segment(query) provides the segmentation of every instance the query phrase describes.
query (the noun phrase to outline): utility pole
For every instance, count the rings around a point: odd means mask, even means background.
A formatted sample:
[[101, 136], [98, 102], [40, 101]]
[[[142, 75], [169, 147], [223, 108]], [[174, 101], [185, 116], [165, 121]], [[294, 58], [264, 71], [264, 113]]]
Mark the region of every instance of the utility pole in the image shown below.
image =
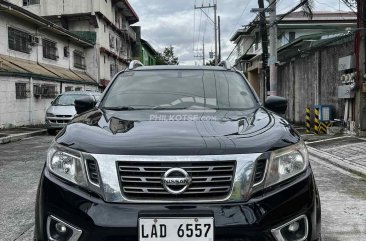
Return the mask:
[[[215, 2], [214, 5], [208, 4], [210, 5], [205, 6], [203, 5], [199, 7], [198, 8], [195, 4], [194, 9], [200, 9], [208, 18], [212, 23], [213, 21], [214, 26], [215, 40], [215, 65], [219, 64], [218, 63], [218, 53], [217, 30], [217, 5]], [[209, 16], [207, 14], [203, 9], [207, 9], [205, 8], [213, 8], [214, 10], [214, 19], [213, 19]]]
[[221, 23], [220, 16], [218, 16], [218, 43], [219, 49], [218, 58], [218, 62], [222, 61], [221, 60]]
[[214, 24], [215, 40], [215, 65], [218, 65], [218, 47], [217, 38], [218, 40], [217, 35], [217, 6], [215, 2], [214, 7]]
[[269, 60], [270, 70], [270, 95], [276, 96], [277, 94], [277, 35], [276, 14], [276, 1], [278, 0], [270, 0], [269, 4], [271, 6], [269, 10], [270, 10], [269, 16], [270, 24], [270, 56]]
[[264, 0], [258, 0], [260, 21], [259, 27], [260, 25], [260, 32], [262, 40], [262, 80], [263, 88], [262, 99], [265, 100], [267, 96], [267, 93], [269, 85], [268, 81], [269, 79], [268, 57], [268, 38], [266, 20], [264, 4]]
[[[366, 27], [366, 20], [365, 16], [366, 12], [366, 4], [364, 0], [357, 0], [357, 14], [358, 24], [357, 28], [362, 30], [356, 31], [355, 39], [356, 37], [355, 43], [357, 44], [356, 48], [358, 53], [355, 52], [355, 56], [359, 58], [356, 61], [356, 71], [358, 72], [356, 76], [356, 85], [357, 87], [355, 105], [356, 103], [356, 111], [355, 115], [356, 125], [356, 129], [358, 129], [358, 136], [366, 136], [366, 77], [366, 33], [364, 30]], [[351, 0], [346, 2], [352, 2]]]
[[203, 53], [202, 54], [203, 58], [202, 56], [203, 60], [203, 66], [205, 66], [205, 42], [203, 37]]

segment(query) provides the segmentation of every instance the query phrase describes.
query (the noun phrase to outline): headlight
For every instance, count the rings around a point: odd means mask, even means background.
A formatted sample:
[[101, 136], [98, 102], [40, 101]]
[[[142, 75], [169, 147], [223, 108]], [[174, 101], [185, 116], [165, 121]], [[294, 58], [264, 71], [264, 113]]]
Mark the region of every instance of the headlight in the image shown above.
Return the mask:
[[60, 177], [78, 185], [87, 187], [87, 182], [85, 168], [83, 164], [83, 158], [80, 152], [55, 144], [54, 144], [48, 149], [47, 160], [47, 165], [49, 170], [54, 174]]
[[308, 156], [308, 152], [305, 144], [301, 141], [300, 143], [281, 149], [272, 152], [269, 164], [265, 182], [265, 187], [268, 187], [274, 185], [294, 176], [304, 171], [308, 167], [309, 163]]
[[55, 115], [51, 113], [46, 113], [46, 117], [55, 117]]

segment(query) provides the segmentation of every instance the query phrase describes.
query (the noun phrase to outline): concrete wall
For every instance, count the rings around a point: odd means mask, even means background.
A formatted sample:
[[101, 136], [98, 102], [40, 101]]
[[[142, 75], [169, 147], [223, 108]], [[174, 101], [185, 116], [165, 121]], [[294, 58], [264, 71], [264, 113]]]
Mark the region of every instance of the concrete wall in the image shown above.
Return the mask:
[[[87, 90], [96, 91], [98, 87], [79, 84], [62, 83], [51, 81], [47, 81], [28, 78], [24, 78], [0, 76], [0, 128], [7, 128], [17, 126], [33, 125], [44, 124], [45, 114], [53, 98], [34, 97], [33, 92], [33, 84], [48, 84], [56, 86], [58, 93], [64, 92], [66, 87], [73, 87], [74, 91], [78, 86], [82, 90]], [[28, 98], [22, 99], [16, 99], [16, 92], [15, 83], [27, 83]]]
[[353, 54], [353, 42], [351, 41], [334, 46], [322, 48], [302, 58], [298, 57], [284, 65], [279, 67], [278, 72], [278, 95], [287, 98], [289, 102], [288, 109], [286, 116], [291, 122], [301, 123], [305, 123], [305, 108], [309, 107], [313, 108], [316, 104], [330, 105], [334, 106], [335, 119], [343, 118], [344, 112], [344, 101], [337, 98], [337, 94], [338, 86], [341, 85], [340, 76], [341, 75], [338, 71], [338, 58]]

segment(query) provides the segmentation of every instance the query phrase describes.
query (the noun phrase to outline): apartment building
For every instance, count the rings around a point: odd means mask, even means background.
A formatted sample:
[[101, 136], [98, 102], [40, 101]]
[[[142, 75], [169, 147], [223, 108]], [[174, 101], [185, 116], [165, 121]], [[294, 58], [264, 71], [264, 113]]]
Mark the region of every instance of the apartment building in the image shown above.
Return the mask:
[[[94, 72], [91, 75], [97, 79], [102, 88], [106, 87], [109, 82], [117, 72], [125, 68], [131, 59], [140, 59], [140, 47], [135, 47], [140, 44], [139, 36], [135, 33], [140, 31], [138, 27], [132, 28], [130, 25], [139, 21], [138, 15], [127, 0], [64, 0], [60, 1], [50, 0], [9, 0], [12, 2], [35, 14], [43, 17], [55, 24], [85, 39], [95, 43], [95, 56], [86, 57], [86, 61], [90, 61], [86, 66], [91, 66]], [[97, 63], [92, 63], [96, 59]], [[96, 67], [91, 65], [96, 64]]]
[[94, 44], [81, 38], [77, 35], [43, 18], [7, 1], [0, 0], [0, 116], [0, 128], [18, 126], [40, 124], [44, 123], [45, 112], [53, 99], [61, 92], [75, 90], [98, 90], [98, 81], [93, 77], [93, 70], [91, 66], [97, 65], [94, 55]]

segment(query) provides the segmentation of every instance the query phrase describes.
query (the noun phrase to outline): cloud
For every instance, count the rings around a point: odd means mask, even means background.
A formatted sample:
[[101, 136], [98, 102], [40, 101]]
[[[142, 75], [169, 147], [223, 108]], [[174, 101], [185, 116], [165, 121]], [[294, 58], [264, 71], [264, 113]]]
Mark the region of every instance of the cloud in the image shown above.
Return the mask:
[[[174, 47], [176, 56], [178, 56], [181, 64], [188, 64], [203, 63], [200, 59], [193, 57], [197, 54], [201, 54], [203, 36], [205, 36], [205, 46], [206, 58], [208, 58], [208, 52], [214, 50], [214, 29], [213, 25], [200, 10], [194, 10], [195, 2], [198, 6], [212, 4], [214, 0], [129, 0], [132, 5], [140, 17], [140, 22], [136, 25], [141, 25], [142, 37], [151, 43], [158, 51], [162, 51], [164, 47], [172, 45]], [[249, 23], [256, 15], [249, 10], [257, 7], [257, 1], [251, 0], [218, 0], [218, 14], [221, 18], [221, 30], [222, 54], [223, 58], [227, 57], [234, 46], [229, 40], [233, 33], [240, 27]], [[339, 10], [339, 0], [315, 0], [315, 10], [320, 11], [335, 11]], [[277, 8], [280, 14], [284, 12], [296, 5], [297, 1], [289, 0], [281, 0]], [[213, 10], [205, 9], [206, 13], [213, 18]], [[341, 10], [350, 11], [344, 4], [341, 4]]]

